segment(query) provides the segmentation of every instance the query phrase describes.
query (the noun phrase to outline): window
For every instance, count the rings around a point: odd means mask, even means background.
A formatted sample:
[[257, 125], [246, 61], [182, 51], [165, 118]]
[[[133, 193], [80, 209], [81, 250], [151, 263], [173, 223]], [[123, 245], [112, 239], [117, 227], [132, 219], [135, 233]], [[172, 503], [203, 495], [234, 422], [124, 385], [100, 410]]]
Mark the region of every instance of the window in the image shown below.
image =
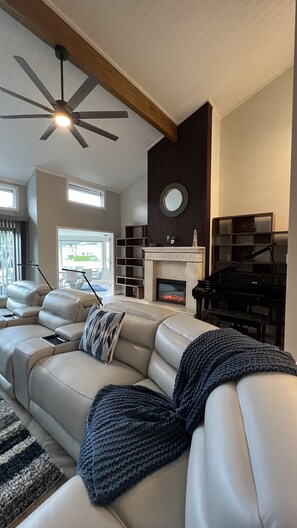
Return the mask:
[[96, 190], [95, 189], [87, 188], [77, 185], [69, 183], [68, 186], [68, 200], [74, 202], [91, 206], [102, 208], [105, 206], [105, 192]]
[[0, 185], [0, 208], [3, 209], [9, 209], [18, 210], [18, 192], [17, 188], [12, 186], [1, 184]]
[[21, 270], [16, 264], [21, 262], [21, 222], [13, 220], [5, 219], [0, 219], [0, 293], [1, 295], [5, 294], [7, 285], [21, 278], [20, 274]]

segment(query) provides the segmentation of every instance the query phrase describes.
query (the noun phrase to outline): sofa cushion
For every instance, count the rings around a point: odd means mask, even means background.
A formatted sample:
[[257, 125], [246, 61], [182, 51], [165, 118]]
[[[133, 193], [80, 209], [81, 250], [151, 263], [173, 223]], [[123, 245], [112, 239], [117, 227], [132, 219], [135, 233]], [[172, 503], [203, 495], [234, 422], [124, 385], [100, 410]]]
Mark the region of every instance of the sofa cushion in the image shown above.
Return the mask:
[[0, 308], [0, 317], [4, 317], [13, 315], [12, 314], [12, 311], [6, 308]]
[[54, 330], [59, 326], [63, 326], [71, 323], [85, 321], [88, 313], [94, 302], [94, 294], [77, 290], [65, 289], [58, 289], [52, 291], [45, 297], [42, 309], [38, 316], [38, 324], [46, 326], [52, 330]]
[[123, 322], [119, 338], [114, 353], [114, 358], [137, 369], [145, 376], [147, 376], [149, 362], [154, 346], [156, 334], [158, 327], [163, 320], [175, 314], [173, 310], [159, 306], [145, 304], [133, 301], [112, 301], [103, 307], [108, 310], [125, 312], [125, 316]]
[[[185, 499], [187, 480], [187, 473], [189, 450], [187, 450], [178, 458], [174, 461], [166, 465], [147, 476], [140, 482], [117, 498], [108, 508], [108, 509], [116, 513], [126, 527], [141, 528], [184, 528], [185, 506]], [[198, 524], [188, 525], [188, 528], [199, 528]]]
[[160, 324], [156, 334], [155, 349], [150, 360], [148, 372], [149, 377], [169, 396], [172, 398], [176, 374], [179, 367], [180, 361], [184, 351], [191, 341], [203, 333], [210, 330], [217, 330], [217, 327], [203, 321], [194, 318], [189, 314], [182, 313], [178, 314], [175, 313], [173, 316], [166, 319]]
[[50, 289], [47, 284], [42, 284], [34, 281], [25, 280], [21, 281], [17, 281], [7, 286], [6, 296], [7, 294], [6, 308], [11, 311], [22, 306], [27, 306], [42, 305], [45, 296], [49, 293]]
[[[77, 350], [76, 351], [64, 353], [48, 357], [37, 362], [32, 370], [29, 382], [29, 391], [31, 400], [58, 424], [75, 440], [75, 448], [76, 452], [71, 454], [75, 459], [78, 454], [79, 445], [81, 441], [85, 419], [89, 408], [98, 390], [107, 384], [133, 384], [144, 378], [138, 371], [114, 359], [111, 364], [107, 365], [84, 352]], [[55, 438], [55, 430], [51, 430], [48, 422], [50, 434]], [[69, 448], [63, 445], [63, 438], [60, 442], [68, 451]]]
[[124, 312], [118, 312], [106, 311], [102, 309], [97, 305], [94, 305], [91, 309], [88, 315], [80, 342], [79, 349], [84, 351], [92, 355], [98, 359], [109, 364], [113, 357], [113, 353], [116, 346], [122, 323]]
[[79, 476], [75, 476], [58, 489], [54, 494], [44, 502], [26, 519], [21, 523], [23, 528], [43, 528], [64, 527], [79, 528], [86, 526], [89, 528], [124, 528], [124, 525], [113, 512], [108, 511], [106, 508], [94, 507], [90, 505], [89, 499], [83, 483]]

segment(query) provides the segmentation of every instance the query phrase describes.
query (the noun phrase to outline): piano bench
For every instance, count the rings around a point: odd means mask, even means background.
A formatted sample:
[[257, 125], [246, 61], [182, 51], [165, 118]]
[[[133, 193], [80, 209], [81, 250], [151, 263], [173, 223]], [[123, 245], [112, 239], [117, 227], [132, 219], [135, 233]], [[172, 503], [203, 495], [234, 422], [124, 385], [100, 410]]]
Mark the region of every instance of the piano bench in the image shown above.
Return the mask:
[[224, 321], [234, 323], [236, 329], [239, 325], [239, 330], [244, 326], [256, 328], [257, 332], [257, 340], [265, 343], [267, 315], [250, 312], [245, 312], [235, 311], [224, 309], [217, 308], [215, 309], [208, 310], [208, 314], [210, 315], [210, 322], [213, 323], [213, 317], [218, 318], [219, 320], [219, 327], [220, 325], [220, 321]]

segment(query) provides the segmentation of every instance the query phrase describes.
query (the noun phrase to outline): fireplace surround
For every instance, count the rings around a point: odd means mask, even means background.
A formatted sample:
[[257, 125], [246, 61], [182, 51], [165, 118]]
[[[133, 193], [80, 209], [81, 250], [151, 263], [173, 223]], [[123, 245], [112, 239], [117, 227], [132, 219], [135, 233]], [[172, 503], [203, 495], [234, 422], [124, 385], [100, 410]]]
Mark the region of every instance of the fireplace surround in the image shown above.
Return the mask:
[[186, 302], [185, 307], [191, 312], [195, 313], [196, 309], [196, 305], [195, 300], [192, 295], [192, 290], [197, 284], [198, 280], [204, 278], [205, 272], [205, 248], [196, 246], [186, 247], [181, 247], [167, 246], [165, 247], [147, 247], [143, 248], [145, 257], [144, 284], [144, 299], [150, 302], [157, 300], [157, 279], [162, 279], [182, 281], [186, 281]]

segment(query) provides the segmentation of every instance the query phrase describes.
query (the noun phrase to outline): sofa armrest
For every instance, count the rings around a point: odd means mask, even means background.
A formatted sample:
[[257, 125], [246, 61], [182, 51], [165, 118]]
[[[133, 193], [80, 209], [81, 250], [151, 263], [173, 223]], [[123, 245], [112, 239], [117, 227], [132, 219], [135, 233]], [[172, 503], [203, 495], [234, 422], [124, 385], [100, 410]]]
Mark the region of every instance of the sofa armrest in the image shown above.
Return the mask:
[[72, 342], [75, 341], [80, 340], [81, 337], [84, 329], [85, 323], [86, 322], [80, 322], [78, 323], [74, 323], [56, 328], [55, 333], [60, 337], [67, 340]]
[[192, 438], [188, 470], [186, 512], [186, 526], [211, 526], [215, 528], [246, 527], [263, 527], [267, 528], [278, 527], [295, 528], [297, 515], [296, 491], [297, 487], [297, 460], [296, 456], [297, 434], [296, 412], [297, 404], [297, 377], [292, 375], [276, 372], [265, 372], [246, 375], [236, 382], [225, 383], [213, 390], [207, 400], [204, 423], [195, 430]]
[[20, 318], [31, 318], [35, 317], [35, 322], [33, 323], [31, 322], [30, 324], [36, 324], [37, 320], [37, 317], [42, 307], [40, 306], [22, 306], [24, 307], [15, 308], [17, 309], [13, 310], [13, 314]]
[[15, 398], [29, 411], [30, 402], [29, 387], [29, 380], [31, 372], [37, 362], [42, 359], [53, 355], [72, 351], [78, 348], [78, 341], [71, 341], [61, 342], [60, 344], [54, 345], [46, 341], [46, 338], [41, 338], [37, 337], [24, 341], [15, 347], [13, 358], [14, 379], [15, 389]]
[[14, 313], [9, 316], [8, 317], [0, 315], [0, 329], [8, 327], [17, 326], [36, 325], [37, 323], [37, 317], [28, 315], [29, 316], [23, 317], [18, 316]]
[[21, 343], [17, 346], [15, 348], [13, 356], [13, 361], [15, 392], [16, 399], [29, 411], [29, 404], [30, 400], [29, 395], [28, 385], [30, 374], [36, 362], [43, 358], [54, 354], [54, 347], [39, 338], [32, 338]]
[[4, 308], [6, 307], [7, 297], [6, 295], [3, 296], [2, 294], [0, 297], [0, 308]]
[[84, 484], [79, 476], [75, 476], [64, 484], [28, 517], [18, 527], [23, 528], [52, 528], [53, 526], [62, 527], [80, 528], [83, 526], [90, 528], [124, 528], [125, 526], [115, 515], [106, 508], [92, 505], [89, 500]]

